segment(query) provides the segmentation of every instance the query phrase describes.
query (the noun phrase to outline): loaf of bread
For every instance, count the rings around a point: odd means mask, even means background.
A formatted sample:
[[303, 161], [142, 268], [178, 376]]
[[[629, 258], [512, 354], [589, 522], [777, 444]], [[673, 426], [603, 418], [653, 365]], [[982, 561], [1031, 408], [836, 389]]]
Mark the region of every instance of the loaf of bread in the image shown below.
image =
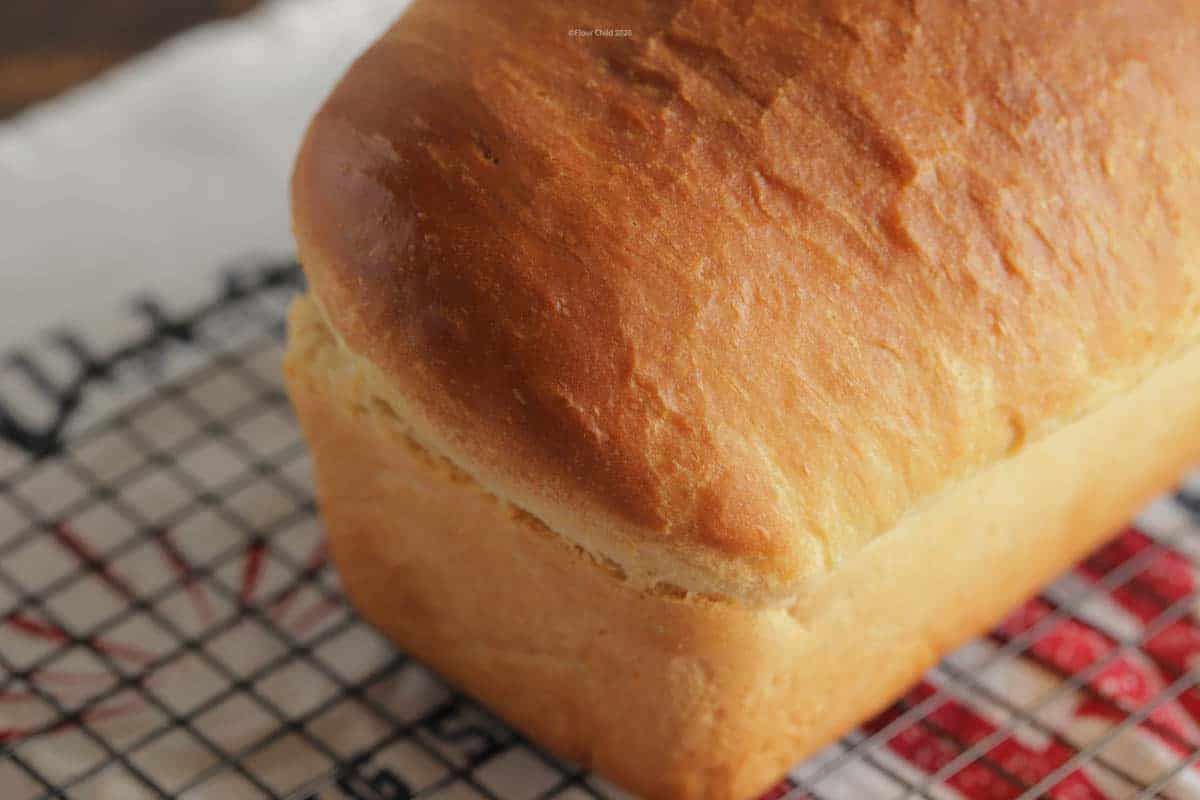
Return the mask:
[[320, 503], [345, 588], [367, 619], [541, 743], [650, 798], [747, 798], [768, 787], [786, 768], [881, 708], [933, 663], [1088, 551], [1200, 454], [1200, 3], [1189, 0], [895, 0], [564, 0], [560, 2], [420, 0], [356, 63], [312, 122], [292, 180], [295, 233], [310, 290], [291, 310], [288, 386], [314, 455]]

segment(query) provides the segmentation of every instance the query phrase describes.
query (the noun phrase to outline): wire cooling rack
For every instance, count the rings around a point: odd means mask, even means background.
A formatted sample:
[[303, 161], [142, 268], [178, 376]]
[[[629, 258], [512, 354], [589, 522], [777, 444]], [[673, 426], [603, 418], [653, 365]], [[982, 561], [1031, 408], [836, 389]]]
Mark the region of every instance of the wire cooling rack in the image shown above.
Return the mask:
[[[308, 459], [283, 394], [279, 372], [285, 304], [302, 283], [295, 265], [281, 264], [231, 274], [212, 303], [179, 312], [142, 301], [132, 322], [140, 331], [112, 347], [66, 333], [5, 358], [0, 372], [0, 798], [142, 798], [573, 798], [622, 796], [606, 782], [545, 753], [398, 651], [349, 611], [327, 564], [312, 495]], [[1200, 649], [1194, 565], [1200, 550], [1200, 481], [1185, 481], [1178, 495], [1158, 501], [1132, 526], [988, 634], [952, 655], [885, 713], [793, 771], [767, 798], [1090, 798], [1151, 797], [1200, 798], [1200, 701], [1193, 664]]]

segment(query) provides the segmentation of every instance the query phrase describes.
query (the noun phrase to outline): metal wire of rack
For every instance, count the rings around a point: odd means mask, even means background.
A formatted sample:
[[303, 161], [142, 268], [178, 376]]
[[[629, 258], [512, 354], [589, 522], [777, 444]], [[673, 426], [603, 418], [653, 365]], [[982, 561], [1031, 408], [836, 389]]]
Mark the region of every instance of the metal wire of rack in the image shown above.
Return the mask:
[[[177, 797], [360, 798], [586, 798], [623, 796], [618, 789], [576, 766], [557, 761], [391, 646], [347, 608], [327, 561], [313, 502], [307, 455], [282, 392], [279, 371], [284, 306], [303, 283], [294, 264], [278, 264], [232, 274], [212, 302], [179, 314], [147, 301], [138, 305], [139, 335], [101, 353], [81, 335], [63, 335], [0, 362], [0, 795], [6, 798]], [[1200, 797], [1200, 706], [1194, 560], [1200, 556], [1200, 486], [1185, 486], [990, 633], [952, 655], [890, 709], [790, 773], [768, 798]]]

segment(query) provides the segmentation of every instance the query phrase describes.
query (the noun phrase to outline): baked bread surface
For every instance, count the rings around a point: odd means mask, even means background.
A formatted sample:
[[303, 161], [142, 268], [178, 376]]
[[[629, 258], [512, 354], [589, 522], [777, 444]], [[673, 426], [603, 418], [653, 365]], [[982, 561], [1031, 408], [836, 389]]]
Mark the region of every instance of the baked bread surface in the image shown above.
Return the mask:
[[[392, 410], [411, 422], [416, 439], [641, 586], [672, 587], [755, 606], [786, 606], [860, 549], [979, 470], [1013, 455], [1129, 388], [1196, 340], [1200, 230], [1200, 4], [1186, 0], [702, 2], [419, 0], [354, 66], [313, 121], [292, 184], [296, 235], [312, 290], [342, 346], [382, 370]], [[572, 37], [571, 29], [629, 29], [630, 37]]]

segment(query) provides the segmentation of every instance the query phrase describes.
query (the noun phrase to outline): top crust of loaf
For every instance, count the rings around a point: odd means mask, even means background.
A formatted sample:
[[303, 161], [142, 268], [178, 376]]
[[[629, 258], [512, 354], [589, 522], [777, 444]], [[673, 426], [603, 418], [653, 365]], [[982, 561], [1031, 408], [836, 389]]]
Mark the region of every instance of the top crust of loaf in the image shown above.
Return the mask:
[[[756, 605], [781, 603], [953, 484], [1090, 411], [1196, 340], [1200, 326], [1200, 3], [1157, 0], [727, 2], [417, 0], [406, 15], [355, 64], [314, 119], [292, 181], [295, 230], [313, 293], [341, 344], [385, 377], [380, 399], [412, 422], [420, 438], [493, 490], [636, 579]], [[571, 36], [572, 29], [629, 29], [629, 37]]]

